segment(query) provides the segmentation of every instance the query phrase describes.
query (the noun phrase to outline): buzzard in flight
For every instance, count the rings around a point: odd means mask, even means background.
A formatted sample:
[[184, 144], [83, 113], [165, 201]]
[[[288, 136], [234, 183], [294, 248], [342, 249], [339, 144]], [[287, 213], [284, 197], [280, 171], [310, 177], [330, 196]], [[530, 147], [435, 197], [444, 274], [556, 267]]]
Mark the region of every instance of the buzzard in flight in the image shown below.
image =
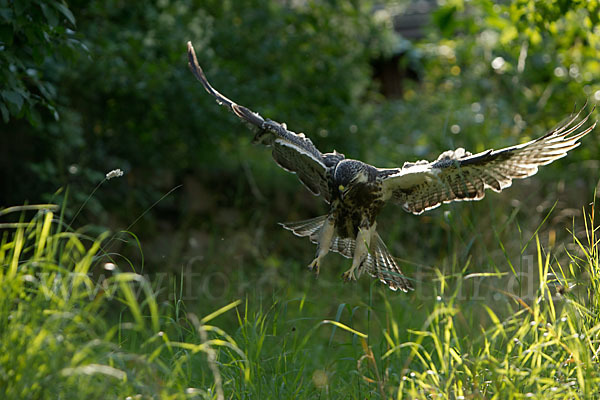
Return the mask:
[[535, 174], [539, 167], [565, 156], [567, 152], [580, 144], [579, 140], [595, 127], [596, 123], [582, 129], [591, 113], [577, 123], [581, 110], [563, 125], [532, 141], [498, 150], [487, 150], [474, 155], [461, 148], [444, 152], [434, 161], [407, 162], [400, 168], [378, 168], [357, 160], [349, 159], [339, 152], [321, 153], [305, 135], [288, 130], [286, 124], [267, 119], [224, 96], [211, 86], [199, 64], [191, 42], [188, 42], [189, 68], [211, 96], [216, 98], [217, 103], [227, 108], [242, 120], [257, 128], [254, 141], [271, 147], [274, 161], [284, 169], [297, 175], [299, 179], [313, 194], [321, 196], [330, 206], [328, 214], [300, 222], [284, 223], [283, 227], [302, 237], [307, 236], [317, 245], [316, 257], [308, 266], [318, 273], [320, 262], [330, 250], [353, 259], [351, 268], [342, 275], [345, 280], [354, 280], [365, 271], [394, 290], [408, 291], [413, 286], [403, 274], [376, 230], [376, 217], [385, 203], [390, 200], [400, 204], [405, 211], [418, 214], [448, 202], [466, 200], [481, 200], [487, 188], [498, 192], [510, 186], [513, 179], [522, 179]]

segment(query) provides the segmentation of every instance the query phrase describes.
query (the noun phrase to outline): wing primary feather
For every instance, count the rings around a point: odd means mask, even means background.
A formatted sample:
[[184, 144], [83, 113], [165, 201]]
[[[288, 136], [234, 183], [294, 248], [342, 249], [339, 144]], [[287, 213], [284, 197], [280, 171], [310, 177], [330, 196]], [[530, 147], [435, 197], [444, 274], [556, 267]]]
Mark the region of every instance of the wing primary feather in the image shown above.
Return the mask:
[[345, 157], [342, 153], [329, 153], [324, 156], [304, 134], [298, 134], [287, 129], [287, 125], [269, 119], [265, 119], [245, 106], [240, 105], [223, 95], [211, 86], [198, 61], [192, 42], [187, 42], [188, 64], [191, 71], [200, 82], [208, 93], [216, 99], [217, 103], [227, 108], [240, 119], [258, 128], [253, 142], [273, 147], [272, 155], [278, 165], [290, 172], [295, 173], [301, 182], [315, 195], [321, 195], [326, 202], [330, 202], [330, 196], [326, 172], [328, 168], [332, 168]]
[[[584, 124], [585, 124], [595, 109], [595, 105], [592, 109], [579, 123], [563, 132], [561, 128], [560, 133], [560, 137], [565, 137], [574, 132], [578, 129]], [[569, 122], [569, 124], [565, 125], [563, 129], [568, 127], [572, 122]], [[581, 109], [577, 114], [577, 116], [581, 113]]]
[[313, 236], [316, 242], [316, 238], [315, 234], [317, 234], [327, 219], [328, 215], [323, 215], [321, 216], [301, 221], [287, 222], [283, 223], [279, 223], [282, 227], [293, 232], [297, 236], [303, 237], [308, 236], [313, 240]]
[[405, 210], [414, 214], [419, 214], [442, 204], [454, 201], [467, 201], [478, 200], [484, 197], [485, 190], [489, 188], [497, 192], [510, 186], [513, 179], [522, 179], [537, 173], [539, 166], [546, 165], [567, 155], [567, 152], [581, 145], [580, 139], [596, 128], [597, 120], [586, 128], [582, 128], [590, 118], [596, 107], [577, 122], [586, 106], [584, 106], [565, 123], [538, 138], [525, 143], [496, 150], [489, 150], [473, 155], [461, 149], [445, 152], [434, 162], [405, 163], [401, 171], [392, 173], [382, 171], [380, 176], [383, 182], [386, 199], [391, 198], [400, 203]]
[[198, 62], [196, 54], [191, 41], [187, 41], [188, 59], [188, 65], [191, 71], [194, 75], [201, 83], [207, 92], [215, 98], [218, 104], [225, 106], [237, 116], [251, 124], [256, 126], [261, 129], [263, 128], [264, 120], [260, 115], [243, 106], [237, 104], [222, 94], [212, 87]]
[[[574, 111], [572, 114], [573, 116], [566, 123], [554, 130], [548, 133], [551, 134], [559, 134], [564, 130], [570, 126], [579, 116], [583, 110], [587, 107], [588, 102], [586, 98], [586, 101], [584, 105], [575, 113]], [[591, 111], [585, 119], [586, 121], [589, 116], [594, 110], [595, 108], [595, 104]]]

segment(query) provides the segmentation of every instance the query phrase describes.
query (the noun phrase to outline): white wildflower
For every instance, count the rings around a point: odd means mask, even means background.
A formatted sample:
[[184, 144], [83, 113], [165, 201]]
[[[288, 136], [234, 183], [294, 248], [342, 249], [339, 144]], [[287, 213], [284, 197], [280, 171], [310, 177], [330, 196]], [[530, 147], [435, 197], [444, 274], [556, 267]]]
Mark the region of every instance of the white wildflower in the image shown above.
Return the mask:
[[115, 178], [123, 176], [124, 172], [120, 169], [116, 169], [111, 171], [106, 174], [106, 179], [109, 180], [113, 178]]
[[108, 262], [104, 264], [104, 269], [108, 271], [112, 271], [116, 269], [116, 265], [113, 263]]

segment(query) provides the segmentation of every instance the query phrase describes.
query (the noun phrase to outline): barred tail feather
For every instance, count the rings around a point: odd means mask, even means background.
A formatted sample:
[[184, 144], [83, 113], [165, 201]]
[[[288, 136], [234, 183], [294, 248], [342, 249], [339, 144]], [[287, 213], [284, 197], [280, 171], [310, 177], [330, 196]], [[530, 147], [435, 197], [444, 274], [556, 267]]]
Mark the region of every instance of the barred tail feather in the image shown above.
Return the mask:
[[336, 252], [347, 258], [353, 258], [354, 254], [355, 244], [355, 240], [351, 238], [342, 238], [338, 236], [334, 236], [330, 247], [330, 251]]
[[300, 221], [281, 223], [280, 224], [282, 227], [293, 232], [296, 236], [303, 237], [309, 236], [312, 242], [316, 242], [319, 231], [327, 219], [328, 215], [323, 215], [318, 217]]
[[[392, 290], [396, 291], [399, 289], [405, 292], [414, 288], [403, 274], [393, 257], [389, 252], [385, 244], [379, 235], [375, 232], [367, 257], [363, 263], [361, 270], [378, 279]], [[328, 215], [323, 215], [318, 217], [301, 221], [280, 223], [282, 227], [293, 232], [297, 236], [304, 237], [308, 236], [313, 243], [317, 243], [320, 229], [327, 220]], [[330, 251], [336, 252], [347, 258], [353, 257], [356, 244], [355, 240], [351, 238], [343, 238], [335, 235], [331, 242]]]
[[366, 261], [367, 263], [367, 272], [372, 276], [378, 279], [394, 291], [399, 289], [405, 292], [409, 290], [413, 290], [413, 286], [404, 275], [393, 257], [389, 252], [385, 244], [377, 232], [371, 243], [371, 247], [369, 257]]
[[[308, 236], [313, 243], [317, 243], [319, 232], [321, 228], [327, 219], [328, 215], [325, 215], [314, 218], [301, 221], [279, 223], [282, 227], [293, 232], [296, 236], [304, 237]], [[336, 252], [348, 258], [352, 258], [354, 253], [355, 244], [355, 240], [351, 238], [343, 238], [334, 234], [330, 247], [330, 251]]]

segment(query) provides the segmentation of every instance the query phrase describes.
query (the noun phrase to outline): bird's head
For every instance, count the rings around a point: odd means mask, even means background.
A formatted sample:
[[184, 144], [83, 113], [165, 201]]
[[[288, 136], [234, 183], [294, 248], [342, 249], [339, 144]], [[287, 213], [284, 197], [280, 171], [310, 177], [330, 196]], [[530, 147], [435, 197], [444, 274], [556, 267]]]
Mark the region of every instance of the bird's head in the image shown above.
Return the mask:
[[367, 182], [368, 180], [368, 174], [362, 162], [353, 160], [342, 160], [336, 167], [334, 174], [334, 184], [342, 199], [346, 196], [349, 191], [357, 184]]

